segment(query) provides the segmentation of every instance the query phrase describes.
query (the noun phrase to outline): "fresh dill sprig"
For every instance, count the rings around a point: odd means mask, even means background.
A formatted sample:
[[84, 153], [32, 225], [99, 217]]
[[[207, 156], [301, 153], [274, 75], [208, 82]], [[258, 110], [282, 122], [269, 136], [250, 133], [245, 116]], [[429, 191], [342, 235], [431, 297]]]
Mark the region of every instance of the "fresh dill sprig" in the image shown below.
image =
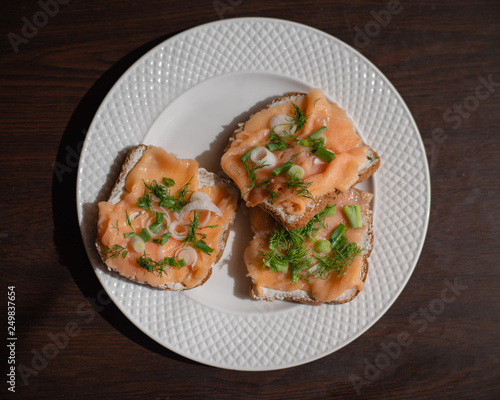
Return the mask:
[[[175, 212], [178, 212], [190, 201], [188, 196], [191, 191], [188, 188], [192, 178], [180, 189], [177, 192], [175, 196], [171, 194], [169, 188], [175, 185], [175, 181], [173, 179], [164, 177], [161, 184], [154, 180], [149, 184], [143, 180], [145, 187], [144, 195], [137, 201], [137, 206], [152, 212], [152, 203], [151, 194], [157, 198], [159, 206], [167, 208]], [[145, 190], [148, 189], [149, 193]]]
[[300, 109], [295, 103], [292, 103], [293, 108], [294, 108], [292, 117], [293, 121], [290, 126], [290, 131], [292, 131], [294, 127], [295, 129], [296, 134], [297, 133], [302, 129], [305, 124], [307, 120], [307, 116]]
[[314, 196], [309, 192], [309, 188], [312, 184], [312, 182], [307, 182], [302, 179], [297, 177], [293, 175], [289, 176], [288, 176], [285, 182], [286, 187], [293, 189], [297, 194], [303, 197], [308, 198], [314, 201]]
[[192, 192], [189, 188], [190, 182], [191, 184], [192, 176], [187, 183], [180, 189], [177, 192], [177, 197], [175, 205], [172, 209], [174, 211], [180, 211], [189, 201], [190, 196], [188, 198], [189, 193], [193, 193]]
[[245, 195], [255, 188], [259, 188], [265, 191], [269, 194], [271, 199], [272, 204], [277, 197], [277, 192], [267, 187], [271, 182], [270, 180], [262, 180], [257, 183], [257, 177], [256, 170], [269, 166], [265, 164], [258, 165], [254, 163], [250, 166], [250, 157], [252, 153], [258, 146], [254, 146], [254, 147], [245, 153], [240, 159], [248, 177], [250, 181], [250, 185], [245, 188], [243, 195]]
[[303, 127], [307, 120], [307, 116], [303, 112], [295, 103], [292, 103], [293, 109], [293, 113], [288, 118], [290, 122], [281, 125], [286, 127], [283, 131], [282, 137], [274, 132], [274, 126], [270, 131], [266, 146], [267, 149], [271, 151], [280, 150], [285, 150], [289, 146], [293, 144], [296, 138], [298, 133]]
[[144, 254], [136, 260], [138, 265], [142, 268], [151, 273], [156, 273], [160, 277], [162, 277], [162, 274], [165, 273], [165, 267], [175, 267], [179, 269], [186, 265], [185, 260], [176, 260], [175, 257], [167, 257], [159, 261], [155, 261], [151, 258], [144, 252]]
[[200, 227], [199, 224], [200, 216], [198, 211], [193, 211], [193, 217], [188, 225], [188, 232], [186, 238], [181, 243], [191, 244], [193, 248], [197, 249], [209, 255], [214, 251], [204, 240], [207, 235], [200, 231], [204, 228], [214, 228], [217, 226], [210, 226]]
[[309, 138], [301, 140], [298, 141], [298, 144], [305, 147], [309, 147], [311, 148], [310, 152], [311, 154], [315, 152], [321, 148], [325, 148], [325, 144], [326, 142], [324, 137], [319, 136], [314, 138]]
[[310, 268], [312, 260], [308, 257], [308, 248], [305, 244], [305, 238], [301, 236], [298, 231], [289, 231], [277, 224], [275, 231], [271, 237], [269, 243], [269, 251], [261, 254], [264, 256], [263, 267], [267, 267], [274, 272], [282, 272], [286, 273], [290, 268], [292, 283], [296, 283], [300, 277], [300, 271]]
[[183, 241], [183, 243], [188, 243], [192, 244], [198, 241], [198, 234], [203, 239], [207, 236], [201, 232], [200, 229], [199, 224], [200, 216], [198, 211], [194, 211], [193, 213], [193, 217], [190, 221], [188, 225], [188, 232], [186, 237]]
[[136, 206], [148, 211], [152, 211], [152, 202], [150, 194], [147, 191], [145, 187], [144, 191], [143, 196], [139, 198], [136, 204]]
[[287, 148], [288, 144], [283, 138], [274, 132], [274, 129], [271, 129], [268, 139], [268, 143], [266, 144], [266, 148], [270, 151], [280, 150], [284, 150]]
[[106, 254], [109, 256], [109, 259], [113, 259], [118, 257], [120, 254], [124, 260], [128, 253], [128, 251], [125, 247], [121, 247], [123, 246], [116, 244], [110, 247], [108, 246], [105, 247]]
[[277, 198], [278, 196], [278, 193], [272, 189], [267, 187], [265, 187], [271, 183], [271, 181], [269, 180], [263, 180], [257, 184], [255, 184], [255, 188], [259, 188], [263, 190], [269, 194], [271, 203], [272, 205]]
[[[335, 215], [335, 205], [330, 205], [319, 213], [304, 227], [294, 230], [287, 230], [277, 223], [275, 229], [269, 240], [269, 251], [261, 253], [263, 257], [263, 267], [267, 267], [270, 271], [287, 273], [289, 270], [292, 284], [296, 283], [299, 279], [309, 280], [311, 275], [319, 279], [328, 279], [334, 272], [338, 278], [345, 274], [357, 255], [361, 254], [363, 250], [356, 243], [348, 241], [343, 234], [348, 230], [342, 225], [335, 230], [330, 239], [332, 247], [328, 254], [318, 253], [306, 243], [314, 242], [316, 233], [321, 230], [328, 229], [325, 223], [326, 217]], [[307, 271], [316, 264], [314, 272]], [[302, 272], [307, 270], [306, 277]]]
[[151, 193], [159, 199], [170, 195], [169, 190], [166, 186], [162, 184], [158, 184], [156, 180], [153, 180], [150, 185], [143, 180], [143, 182], [146, 188], [150, 190]]
[[331, 274], [335, 273], [337, 277], [343, 276], [347, 271], [349, 267], [357, 256], [362, 253], [363, 249], [359, 247], [356, 243], [345, 241], [342, 245], [332, 249], [331, 253], [326, 255], [315, 254], [315, 257], [318, 262], [318, 269], [315, 271], [314, 276], [320, 279], [326, 279], [330, 278]]
[[249, 193], [256, 185], [257, 176], [256, 173], [257, 170], [268, 166], [268, 165], [264, 163], [257, 165], [254, 162], [252, 166], [250, 164], [251, 159], [251, 155], [254, 150], [258, 148], [258, 146], [254, 146], [254, 147], [247, 151], [244, 155], [240, 157], [242, 164], [250, 181], [250, 185], [245, 188], [246, 190], [244, 194]]
[[111, 224], [112, 227], [119, 232], [119, 223], [117, 219], [116, 224], [115, 226], [115, 224]]
[[126, 222], [128, 226], [132, 229], [133, 229], [131, 222], [131, 220], [127, 210], [126, 211]]
[[319, 231], [323, 229], [327, 229], [327, 226], [325, 224], [325, 220], [327, 216], [333, 216], [335, 213], [336, 204], [330, 205], [326, 207], [320, 212], [313, 217], [304, 227], [297, 229], [301, 235], [307, 238], [314, 238], [315, 234]]

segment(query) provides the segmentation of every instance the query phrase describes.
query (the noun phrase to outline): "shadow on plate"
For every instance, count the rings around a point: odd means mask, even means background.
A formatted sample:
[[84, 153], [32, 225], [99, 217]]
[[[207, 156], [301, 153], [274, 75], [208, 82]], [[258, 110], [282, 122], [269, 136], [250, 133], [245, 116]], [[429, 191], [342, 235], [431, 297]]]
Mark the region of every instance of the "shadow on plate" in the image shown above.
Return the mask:
[[203, 168], [212, 164], [211, 161], [216, 159], [220, 160], [228, 143], [229, 138], [238, 127], [239, 123], [247, 121], [250, 117], [252, 115], [264, 107], [276, 98], [282, 96], [282, 94], [276, 94], [275, 96], [271, 96], [257, 103], [249, 109], [241, 113], [226, 125], [223, 125], [220, 132], [214, 140], [210, 144], [210, 148], [196, 157], [195, 158]]
[[[224, 268], [228, 268], [228, 274], [234, 281], [233, 295], [244, 300], [249, 298], [249, 291], [250, 279], [246, 276], [247, 270], [244, 263], [243, 254], [254, 234], [247, 228], [250, 226], [248, 210], [242, 201], [239, 207], [238, 214], [231, 229], [238, 232], [238, 240], [234, 240], [228, 256], [224, 261]], [[227, 124], [222, 126], [220, 132], [210, 144], [209, 149], [199, 155], [195, 158], [201, 166], [209, 165], [211, 160], [216, 159], [220, 160], [223, 155], [229, 139], [237, 128], [239, 123], [247, 121], [251, 116], [263, 108], [272, 101], [283, 94], [277, 94], [269, 97], [258, 102], [247, 110], [242, 112]], [[225, 175], [222, 171], [221, 175]]]
[[[146, 335], [124, 316], [107, 295], [103, 296], [105, 292], [94, 271], [85, 250], [79, 228], [76, 207], [76, 187], [78, 168], [79, 154], [88, 129], [97, 110], [106, 95], [115, 83], [129, 67], [148, 51], [165, 40], [176, 34], [176, 33], [158, 38], [138, 48], [121, 59], [100, 77], [81, 100], [70, 119], [63, 134], [58, 150], [54, 166], [54, 171], [52, 187], [52, 209], [55, 229], [54, 234], [54, 240], [59, 256], [60, 263], [66, 267], [87, 300], [100, 298], [104, 307], [93, 305], [94, 309], [109, 323], [121, 333], [133, 341], [149, 350], [172, 359], [195, 365], [198, 363], [183, 357], [167, 349]], [[117, 176], [113, 174], [115, 167], [119, 168], [126, 154], [126, 148], [116, 159], [102, 191], [99, 197], [105, 197]], [[94, 209], [89, 213], [97, 213], [94, 205], [85, 205], [84, 210], [87, 214], [89, 207]]]

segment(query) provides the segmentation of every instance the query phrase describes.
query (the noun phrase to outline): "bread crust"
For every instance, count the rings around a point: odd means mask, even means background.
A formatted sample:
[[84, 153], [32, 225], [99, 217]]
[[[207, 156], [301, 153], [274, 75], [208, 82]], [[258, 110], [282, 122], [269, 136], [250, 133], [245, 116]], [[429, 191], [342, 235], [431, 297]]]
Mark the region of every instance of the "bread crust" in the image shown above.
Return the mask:
[[[306, 225], [311, 219], [315, 215], [329, 205], [334, 204], [337, 197], [342, 192], [334, 188], [333, 190], [321, 196], [315, 198], [313, 202], [309, 203], [308, 207], [304, 214], [298, 217], [287, 213], [281, 208], [274, 205], [268, 200], [258, 204], [259, 207], [269, 214], [283, 226], [289, 230], [293, 230], [298, 229]], [[291, 102], [299, 98], [307, 95], [306, 93], [296, 92], [292, 92], [275, 99], [265, 106], [250, 116], [248, 120], [238, 124], [238, 128], [234, 131], [229, 139], [224, 152], [227, 152], [239, 132], [243, 131], [247, 122], [254, 116], [263, 110], [271, 108], [281, 104]], [[370, 159], [372, 160], [367, 167], [359, 171], [358, 177], [357, 181], [353, 183], [352, 187], [359, 183], [363, 182], [376, 172], [380, 165], [380, 158], [376, 152], [368, 145], [362, 141], [359, 146], [367, 146]]]
[[[335, 299], [329, 302], [325, 302], [320, 300], [315, 299], [314, 294], [303, 290], [291, 291], [272, 290], [272, 294], [265, 296], [259, 296], [257, 285], [254, 279], [252, 279], [249, 288], [249, 295], [255, 300], [263, 300], [268, 301], [281, 300], [297, 302], [311, 305], [332, 304], [343, 304], [352, 301], [360, 292], [360, 290], [356, 288], [349, 289]], [[373, 213], [370, 208], [363, 219], [363, 224], [367, 224], [368, 228], [364, 236], [363, 242], [365, 243], [363, 254], [363, 262], [360, 274], [360, 278], [364, 284], [366, 279], [369, 267], [368, 259], [372, 251], [374, 242], [373, 225]]]
[[[141, 144], [129, 150], [126, 156], [119, 175], [106, 201], [110, 201], [114, 204], [118, 203], [123, 197], [125, 193], [124, 185], [129, 172], [132, 170], [141, 158], [144, 152], [147, 150], [148, 146]], [[153, 286], [163, 290], [181, 291], [190, 289], [203, 285], [210, 277], [212, 273], [212, 268], [221, 258], [224, 252], [230, 230], [234, 221], [237, 212], [235, 212], [224, 228], [220, 240], [220, 246], [214, 262], [210, 267], [205, 277], [194, 286], [189, 288], [179, 282], [172, 282], [161, 285]], [[203, 168], [199, 168], [198, 176], [200, 181], [200, 188], [206, 186], [211, 182], [217, 185], [225, 185], [236, 201], [237, 206], [240, 200], [240, 195], [238, 190], [232, 182], [217, 175], [207, 171]], [[95, 243], [96, 248], [102, 260], [110, 271], [120, 272], [115, 269], [107, 255], [105, 247], [97, 236]], [[125, 277], [128, 279], [137, 283], [150, 285], [136, 277], [135, 278]]]

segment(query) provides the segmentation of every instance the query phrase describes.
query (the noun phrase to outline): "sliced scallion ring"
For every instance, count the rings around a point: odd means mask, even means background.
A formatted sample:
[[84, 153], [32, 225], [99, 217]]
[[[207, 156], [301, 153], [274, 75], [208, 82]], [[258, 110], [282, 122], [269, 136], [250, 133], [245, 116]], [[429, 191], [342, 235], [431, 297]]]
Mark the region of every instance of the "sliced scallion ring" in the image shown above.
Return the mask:
[[261, 165], [274, 166], [276, 163], [276, 156], [270, 151], [267, 148], [263, 147], [258, 147], [251, 153], [250, 158], [256, 165]]
[[187, 266], [195, 264], [198, 258], [198, 255], [196, 251], [191, 247], [188, 246], [186, 247], [181, 248], [175, 252], [175, 257], [180, 263], [182, 259], [183, 260]]
[[287, 174], [291, 177], [297, 179], [302, 179], [305, 174], [305, 172], [303, 168], [301, 166], [297, 165], [293, 165], [289, 170], [288, 168]]
[[143, 253], [145, 250], [145, 243], [143, 239], [139, 236], [136, 236], [132, 238], [131, 243], [132, 246], [135, 251], [139, 253]]
[[168, 229], [174, 239], [178, 240], [182, 240], [186, 238], [188, 233], [188, 227], [179, 223], [178, 221], [174, 221], [169, 225]]
[[325, 254], [330, 252], [332, 248], [331, 246], [331, 242], [327, 240], [319, 240], [315, 242], [313, 246], [315, 251], [321, 253], [325, 253]]
[[242, 157], [241, 155], [240, 159], [243, 163], [248, 162], [252, 154], [259, 146], [255, 146], [248, 150]]

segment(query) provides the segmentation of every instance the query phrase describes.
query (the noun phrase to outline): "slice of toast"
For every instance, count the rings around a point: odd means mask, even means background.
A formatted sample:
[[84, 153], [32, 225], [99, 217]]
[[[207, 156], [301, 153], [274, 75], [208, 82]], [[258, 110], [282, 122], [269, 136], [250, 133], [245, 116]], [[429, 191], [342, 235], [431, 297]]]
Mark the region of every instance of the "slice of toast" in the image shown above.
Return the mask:
[[[357, 189], [351, 189], [348, 193], [342, 194], [337, 197], [335, 216], [323, 219], [325, 228], [320, 227], [319, 231], [313, 235], [317, 239], [328, 238], [331, 233], [341, 223], [350, 228], [343, 210], [344, 205], [360, 204], [363, 227], [349, 230], [345, 234], [351, 243], [356, 243], [361, 252], [347, 268], [338, 272], [334, 270], [328, 275], [315, 276], [314, 271], [318, 271], [318, 261], [314, 256], [315, 252], [311, 249], [307, 257], [311, 260], [309, 267], [300, 272], [299, 279], [292, 283], [292, 268], [289, 264], [287, 271], [273, 271], [270, 266], [264, 265], [267, 255], [270, 250], [270, 240], [276, 240], [276, 230], [281, 228], [275, 223], [258, 207], [251, 209], [251, 220], [254, 236], [244, 255], [245, 261], [251, 281], [249, 289], [250, 294], [253, 299], [270, 301], [277, 300], [285, 300], [315, 305], [326, 303], [341, 304], [353, 300], [363, 288], [368, 272], [368, 259], [373, 247], [373, 218], [372, 211], [369, 205], [373, 195]], [[310, 246], [314, 246], [310, 238], [304, 242]]]
[[[291, 212], [290, 207], [280, 201], [283, 185], [275, 184], [276, 178], [270, 174], [271, 168], [261, 168], [268, 175], [260, 181], [270, 180], [270, 184], [261, 188], [254, 188], [248, 193], [248, 180], [243, 179], [245, 172], [241, 167], [242, 163], [238, 160], [250, 148], [256, 145], [263, 147], [268, 143], [271, 126], [270, 122], [266, 129], [254, 130], [256, 124], [252, 121], [261, 118], [264, 112], [271, 113], [267, 110], [297, 103], [305, 103], [308, 110], [313, 109], [310, 105], [310, 96], [321, 96], [325, 96], [318, 90], [313, 90], [309, 94], [301, 93], [290, 93], [276, 99], [253, 115], [245, 122], [240, 123], [230, 139], [221, 162], [222, 168], [227, 175], [235, 182], [248, 206], [258, 206], [271, 215], [282, 225], [288, 229], [297, 229], [307, 224], [313, 216], [330, 204], [334, 204], [337, 196], [357, 184], [369, 178], [378, 168], [380, 164], [380, 158], [374, 150], [360, 139], [350, 119], [345, 115], [346, 120], [352, 124], [353, 133], [359, 141], [355, 147], [348, 151], [355, 152], [357, 147], [367, 149], [357, 165], [354, 177], [351, 172], [348, 184], [338, 188], [326, 184], [322, 189], [317, 191], [311, 200], [305, 200], [298, 195], [293, 201], [308, 202], [297, 212]], [[270, 188], [276, 189], [277, 200], [264, 192]], [[323, 123], [317, 121], [310, 126], [304, 125], [312, 132]], [[259, 191], [257, 200], [249, 198], [254, 191]], [[332, 168], [326, 168], [324, 173], [332, 175]], [[314, 187], [316, 174], [309, 179]], [[335, 105], [339, 111], [343, 117], [345, 112]], [[280, 150], [272, 152], [280, 158]], [[336, 136], [333, 131], [329, 139]], [[304, 181], [308, 181], [308, 177], [304, 177]], [[262, 123], [258, 128], [263, 128]], [[246, 128], [250, 124], [252, 128]], [[302, 153], [308, 153], [307, 149]], [[325, 146], [329, 147], [328, 141]], [[257, 170], [257, 174], [261, 173]]]
[[[181, 160], [159, 148], [153, 146], [139, 145], [128, 152], [120, 173], [112, 189], [106, 202], [99, 203], [98, 236], [95, 243], [100, 256], [108, 268], [131, 280], [161, 289], [179, 291], [193, 288], [204, 284], [211, 274], [212, 268], [222, 257], [231, 226], [234, 220], [239, 200], [239, 192], [230, 181], [199, 167], [195, 160]], [[199, 240], [208, 230], [211, 236], [206, 241], [212, 249], [211, 255], [197, 250], [197, 262], [190, 266], [170, 266], [164, 265], [162, 269], [157, 263], [166, 257], [175, 257], [174, 251], [193, 245], [171, 237], [162, 245], [160, 236], [155, 239], [161, 243], [152, 243], [152, 238], [146, 242], [145, 254], [140, 254], [130, 242], [138, 235], [125, 238], [130, 232], [141, 233], [140, 219], [145, 220], [151, 215], [149, 222], [155, 222], [156, 211], [162, 211], [171, 224], [180, 213], [164, 208], [159, 208], [158, 198], [150, 194], [153, 209], [150, 211], [137, 207], [137, 197], [147, 192], [141, 178], [143, 173], [145, 183], [151, 184], [153, 179], [161, 183], [163, 177], [170, 178], [174, 172], [172, 167], [178, 168], [177, 176], [183, 175], [185, 182], [177, 182], [179, 187], [186, 183], [189, 190], [207, 192], [222, 213], [221, 218], [212, 212], [209, 222], [204, 225], [218, 225], [214, 228], [208, 227], [197, 232]], [[148, 177], [147, 170], [157, 168], [152, 164], [144, 164], [148, 162], [157, 163], [156, 159], [150, 154], [154, 151], [169, 161], [169, 168], [165, 168]], [[137, 259], [146, 254], [155, 267], [150, 271], [138, 265]], [[191, 211], [183, 220], [183, 224], [187, 224], [194, 217]], [[110, 251], [117, 244], [124, 249], [118, 253]], [[168, 225], [165, 222], [163, 233], [169, 234]], [[129, 175], [135, 182], [127, 182]], [[116, 220], [110, 215], [119, 215]]]

